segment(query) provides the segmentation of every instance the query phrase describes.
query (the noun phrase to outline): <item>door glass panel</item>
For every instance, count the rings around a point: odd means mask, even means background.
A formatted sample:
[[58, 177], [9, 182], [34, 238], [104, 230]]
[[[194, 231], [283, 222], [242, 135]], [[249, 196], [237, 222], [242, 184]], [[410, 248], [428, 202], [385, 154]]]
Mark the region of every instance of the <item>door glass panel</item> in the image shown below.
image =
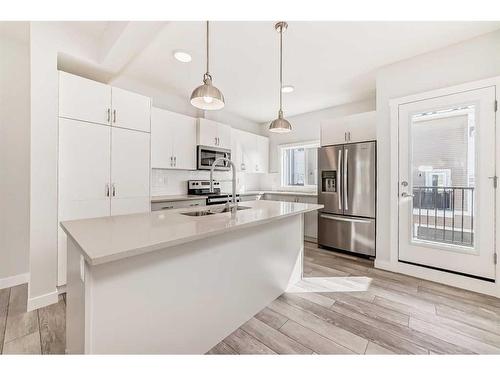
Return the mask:
[[465, 249], [474, 249], [474, 239], [475, 157], [475, 105], [452, 107], [437, 111], [417, 113], [411, 116], [410, 130], [411, 136], [411, 152], [410, 165], [413, 197], [411, 215], [413, 242], [427, 242]]

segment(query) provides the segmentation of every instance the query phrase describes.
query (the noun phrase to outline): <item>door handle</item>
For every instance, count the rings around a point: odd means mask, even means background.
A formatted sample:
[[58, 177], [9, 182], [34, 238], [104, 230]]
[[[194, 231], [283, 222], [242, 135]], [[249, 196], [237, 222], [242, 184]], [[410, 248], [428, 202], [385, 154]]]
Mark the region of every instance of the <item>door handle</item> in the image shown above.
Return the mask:
[[111, 110], [109, 107], [107, 110], [107, 123], [110, 123], [111, 117]]
[[340, 176], [341, 176], [342, 158], [342, 150], [340, 149], [338, 153], [337, 173], [337, 178], [336, 183], [337, 187], [338, 203], [339, 209], [342, 210], [342, 203], [341, 184], [339, 184]]
[[409, 194], [405, 192], [404, 191], [401, 195], [403, 198], [413, 197], [416, 195], [412, 194]]
[[112, 196], [115, 197], [116, 195], [116, 187], [114, 183], [112, 185]]
[[106, 183], [105, 188], [105, 196], [108, 197], [110, 196], [110, 188], [109, 183]]
[[116, 109], [114, 109], [113, 112], [113, 123], [116, 123], [116, 116], [117, 118], [116, 113]]
[[345, 210], [348, 210], [348, 160], [348, 150], [346, 147], [344, 155], [344, 165], [343, 182], [344, 184], [343, 188], [344, 202]]

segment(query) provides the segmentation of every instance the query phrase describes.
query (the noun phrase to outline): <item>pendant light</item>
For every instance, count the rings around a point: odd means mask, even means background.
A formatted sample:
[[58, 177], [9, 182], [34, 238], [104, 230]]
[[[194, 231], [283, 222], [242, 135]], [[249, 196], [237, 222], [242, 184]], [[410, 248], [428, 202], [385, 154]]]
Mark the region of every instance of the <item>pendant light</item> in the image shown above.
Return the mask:
[[269, 131], [277, 133], [285, 133], [290, 132], [292, 128], [290, 123], [283, 117], [282, 102], [283, 75], [282, 72], [283, 68], [282, 55], [282, 46], [283, 32], [288, 28], [288, 24], [284, 21], [276, 23], [275, 28], [278, 33], [280, 33], [280, 79], [279, 96], [279, 100], [280, 106], [278, 114], [278, 118], [271, 122], [269, 127]]
[[212, 82], [212, 78], [209, 72], [209, 20], [206, 23], [206, 72], [203, 77], [203, 84], [195, 89], [191, 95], [190, 101], [193, 106], [203, 110], [218, 110], [223, 108], [225, 104], [223, 95], [220, 90], [213, 86]]

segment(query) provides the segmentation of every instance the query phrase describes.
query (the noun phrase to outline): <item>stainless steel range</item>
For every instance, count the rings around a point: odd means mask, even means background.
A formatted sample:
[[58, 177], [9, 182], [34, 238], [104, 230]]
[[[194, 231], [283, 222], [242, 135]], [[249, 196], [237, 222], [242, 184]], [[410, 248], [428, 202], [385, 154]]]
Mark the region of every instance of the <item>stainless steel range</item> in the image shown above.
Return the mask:
[[329, 247], [371, 256], [375, 256], [376, 163], [376, 142], [371, 142], [358, 143], [321, 147], [318, 151], [318, 203], [325, 205], [318, 214], [318, 244]]
[[[214, 181], [214, 186], [213, 193], [210, 193], [210, 180], [188, 180], [188, 195], [198, 195], [207, 196], [206, 204], [209, 205], [221, 204], [226, 203], [231, 200], [232, 194], [221, 193], [220, 181]], [[236, 197], [238, 202], [240, 201], [240, 197], [237, 193]]]

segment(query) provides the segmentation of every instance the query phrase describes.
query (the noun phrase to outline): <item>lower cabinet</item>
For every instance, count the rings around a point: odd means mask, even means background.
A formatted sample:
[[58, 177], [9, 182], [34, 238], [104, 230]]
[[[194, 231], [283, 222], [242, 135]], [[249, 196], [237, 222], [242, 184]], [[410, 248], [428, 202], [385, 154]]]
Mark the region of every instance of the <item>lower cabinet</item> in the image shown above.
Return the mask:
[[[313, 196], [307, 196], [283, 194], [271, 193], [267, 193], [263, 196], [265, 200], [269, 200], [291, 202], [310, 203], [317, 204], [317, 197]], [[304, 236], [309, 239], [316, 240], [317, 238], [317, 230], [318, 224], [317, 211], [313, 211], [304, 214]]]
[[193, 200], [172, 201], [156, 202], [151, 203], [151, 210], [156, 211], [181, 208], [186, 208], [198, 206], [206, 206], [206, 199], [195, 199]]
[[59, 225], [61, 221], [144, 212], [150, 211], [150, 133], [60, 118], [59, 123], [58, 204], [58, 286], [66, 284], [66, 236]]
[[254, 194], [250, 195], [242, 195], [240, 196], [240, 200], [241, 202], [250, 201], [258, 200], [262, 199], [263, 195], [264, 194]]

